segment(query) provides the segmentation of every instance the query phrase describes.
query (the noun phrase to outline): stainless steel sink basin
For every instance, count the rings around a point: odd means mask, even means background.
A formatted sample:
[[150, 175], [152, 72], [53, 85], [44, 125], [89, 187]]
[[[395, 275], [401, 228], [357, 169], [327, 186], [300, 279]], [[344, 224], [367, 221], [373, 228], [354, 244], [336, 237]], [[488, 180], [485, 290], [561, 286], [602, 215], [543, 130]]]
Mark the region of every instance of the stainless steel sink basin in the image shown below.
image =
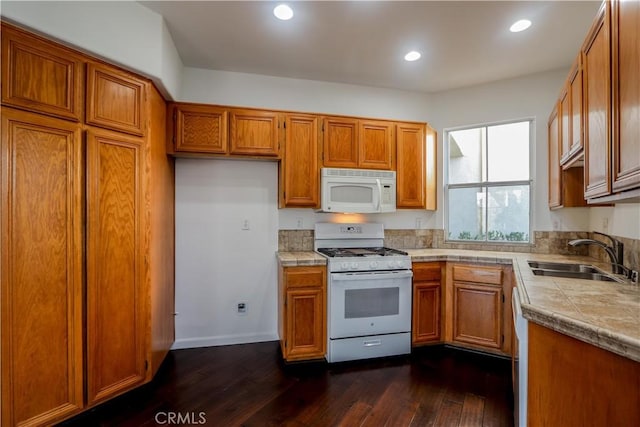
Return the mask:
[[541, 269], [559, 271], [574, 272], [597, 273], [604, 273], [603, 271], [597, 268], [590, 265], [582, 264], [563, 263], [547, 262], [528, 261], [529, 266], [533, 269]]
[[580, 279], [606, 281], [622, 283], [622, 280], [599, 269], [590, 265], [574, 263], [561, 263], [549, 262], [527, 261], [534, 275], [545, 276]]
[[616, 282], [622, 283], [622, 281], [615, 277], [605, 273], [597, 273], [574, 271], [544, 270], [546, 269], [532, 269], [534, 275], [545, 276], [559, 277], [568, 278], [575, 278], [579, 279], [594, 280]]

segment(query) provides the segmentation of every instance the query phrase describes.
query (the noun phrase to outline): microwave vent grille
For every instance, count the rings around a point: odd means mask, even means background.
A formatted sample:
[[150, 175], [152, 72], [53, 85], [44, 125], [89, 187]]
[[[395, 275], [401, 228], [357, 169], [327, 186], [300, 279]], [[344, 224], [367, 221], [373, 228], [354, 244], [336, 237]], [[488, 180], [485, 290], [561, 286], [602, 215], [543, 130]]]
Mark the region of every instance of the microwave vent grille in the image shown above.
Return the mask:
[[343, 177], [360, 177], [383, 178], [394, 179], [396, 172], [394, 171], [371, 170], [361, 169], [352, 169], [330, 168], [322, 168], [322, 176]]

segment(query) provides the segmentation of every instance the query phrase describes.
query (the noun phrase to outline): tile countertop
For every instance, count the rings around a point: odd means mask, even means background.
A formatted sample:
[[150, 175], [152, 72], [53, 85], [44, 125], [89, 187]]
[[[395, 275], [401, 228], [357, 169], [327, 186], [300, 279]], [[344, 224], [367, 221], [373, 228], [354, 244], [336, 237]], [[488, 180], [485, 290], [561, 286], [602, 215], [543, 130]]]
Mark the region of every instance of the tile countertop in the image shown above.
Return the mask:
[[[596, 266], [609, 273], [610, 266], [588, 257], [507, 252], [497, 252], [448, 249], [406, 249], [414, 262], [443, 261], [471, 262], [512, 265], [520, 297], [523, 314], [526, 319], [556, 331], [636, 361], [640, 363], [640, 286], [633, 284], [538, 276], [534, 276], [526, 261], [580, 262]], [[326, 264], [326, 258], [313, 252], [279, 252], [277, 256], [283, 266], [320, 265]]]

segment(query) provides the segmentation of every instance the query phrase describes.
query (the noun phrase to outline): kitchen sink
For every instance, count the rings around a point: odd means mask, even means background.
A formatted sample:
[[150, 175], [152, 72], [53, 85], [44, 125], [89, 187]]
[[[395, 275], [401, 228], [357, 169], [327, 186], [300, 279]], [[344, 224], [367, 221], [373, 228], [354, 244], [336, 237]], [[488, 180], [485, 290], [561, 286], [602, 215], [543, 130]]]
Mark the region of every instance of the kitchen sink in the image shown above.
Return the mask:
[[590, 265], [581, 264], [546, 262], [528, 261], [534, 275], [567, 278], [571, 278], [615, 282], [622, 283], [622, 280], [599, 269]]
[[601, 270], [593, 266], [584, 264], [557, 263], [553, 262], [548, 262], [528, 261], [529, 266], [533, 269], [541, 269], [558, 271], [573, 272], [596, 273], [603, 273]]

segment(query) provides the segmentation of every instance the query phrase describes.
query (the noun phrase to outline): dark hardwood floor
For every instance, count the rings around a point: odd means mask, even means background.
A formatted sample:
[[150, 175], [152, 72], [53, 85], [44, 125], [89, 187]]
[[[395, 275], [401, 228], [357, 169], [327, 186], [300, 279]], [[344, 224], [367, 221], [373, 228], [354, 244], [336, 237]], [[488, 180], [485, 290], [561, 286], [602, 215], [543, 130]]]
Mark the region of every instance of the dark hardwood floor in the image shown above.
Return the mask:
[[61, 424], [66, 427], [87, 426], [145, 426], [170, 425], [257, 426], [513, 426], [513, 413], [510, 361], [441, 346], [417, 349], [409, 356], [327, 365], [322, 363], [285, 365], [281, 361], [277, 342], [171, 351], [153, 382]]

